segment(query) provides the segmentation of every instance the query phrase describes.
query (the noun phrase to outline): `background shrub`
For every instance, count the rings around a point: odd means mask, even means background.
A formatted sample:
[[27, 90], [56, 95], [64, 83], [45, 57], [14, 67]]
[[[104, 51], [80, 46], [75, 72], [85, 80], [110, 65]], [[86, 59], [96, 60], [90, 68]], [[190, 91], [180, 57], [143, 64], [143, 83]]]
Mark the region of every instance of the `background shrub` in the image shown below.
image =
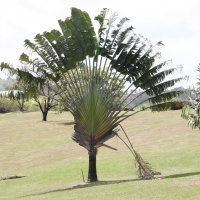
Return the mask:
[[0, 99], [0, 113], [2, 113], [15, 112], [19, 110], [19, 109], [15, 104], [14, 102], [7, 98], [4, 98]]
[[171, 108], [168, 109], [171, 110], [179, 110], [183, 108], [184, 104], [185, 103], [179, 102], [177, 101], [183, 101], [183, 99], [179, 98], [174, 98], [170, 101], [176, 101], [178, 102], [174, 102], [171, 107]]
[[30, 100], [24, 103], [25, 107], [25, 109], [24, 107], [25, 111], [31, 112], [38, 111], [40, 110], [39, 106], [37, 102], [32, 100]]

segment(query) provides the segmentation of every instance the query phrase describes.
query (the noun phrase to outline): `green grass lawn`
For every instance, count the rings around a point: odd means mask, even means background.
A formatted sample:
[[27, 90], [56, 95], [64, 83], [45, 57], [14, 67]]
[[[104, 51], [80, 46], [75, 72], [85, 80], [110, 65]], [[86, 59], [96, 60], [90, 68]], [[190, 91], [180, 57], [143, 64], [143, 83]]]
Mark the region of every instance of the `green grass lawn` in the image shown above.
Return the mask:
[[[0, 180], [0, 199], [10, 199], [35, 200], [70, 199], [85, 200], [93, 199], [97, 200], [124, 199], [181, 199], [200, 200], [200, 132], [197, 130], [193, 130], [187, 126], [187, 122], [180, 117], [181, 111], [171, 111], [156, 113], [146, 111], [138, 114], [124, 121], [122, 125], [129, 136], [135, 149], [140, 153], [142, 157], [150, 163], [154, 169], [162, 173], [163, 179], [147, 180], [140, 180], [137, 176], [133, 156], [124, 144], [116, 137], [107, 142], [107, 144], [119, 150], [115, 151], [102, 147], [99, 149], [97, 159], [97, 169], [99, 182], [91, 184], [84, 184], [82, 179], [81, 168], [87, 180], [88, 160], [88, 154], [86, 150], [71, 140], [71, 134], [73, 130], [72, 122], [73, 118], [68, 112], [60, 114], [48, 113], [48, 122], [41, 122], [42, 116], [41, 112], [0, 114], [0, 176], [13, 175], [28, 175], [24, 178], [7, 180]], [[118, 132], [124, 138], [123, 131]]]

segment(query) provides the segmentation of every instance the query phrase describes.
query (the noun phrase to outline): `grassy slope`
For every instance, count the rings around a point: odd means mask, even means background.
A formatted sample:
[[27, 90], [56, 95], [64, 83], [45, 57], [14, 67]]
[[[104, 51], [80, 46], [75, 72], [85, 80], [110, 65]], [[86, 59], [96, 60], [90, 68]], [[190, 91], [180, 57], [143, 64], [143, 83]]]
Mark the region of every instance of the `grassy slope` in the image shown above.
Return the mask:
[[[16, 175], [23, 174], [29, 176], [24, 178], [2, 181], [0, 181], [0, 199], [33, 199], [37, 200], [58, 199], [100, 199], [169, 199], [200, 199], [200, 153], [199, 149], [200, 133], [198, 130], [192, 130], [187, 127], [187, 122], [180, 118], [180, 111], [171, 111], [160, 113], [153, 113], [146, 111], [134, 116], [122, 123], [134, 146], [145, 159], [149, 161], [156, 170], [161, 172], [165, 179], [157, 180], [138, 180], [137, 177], [132, 155], [122, 142], [118, 139], [114, 138], [107, 143], [119, 150], [117, 152], [103, 147], [99, 149], [97, 160], [98, 179], [102, 181], [97, 184], [83, 184], [81, 170], [82, 168], [86, 179], [87, 175], [88, 159], [87, 151], [75, 143], [71, 140], [71, 136], [73, 125], [68, 125], [73, 119], [69, 113], [64, 113], [56, 116], [52, 111], [48, 116], [48, 122], [41, 122], [42, 117], [40, 112], [26, 113], [12, 113], [0, 115], [0, 175], [3, 176], [11, 174]], [[123, 137], [123, 132], [119, 132]]]

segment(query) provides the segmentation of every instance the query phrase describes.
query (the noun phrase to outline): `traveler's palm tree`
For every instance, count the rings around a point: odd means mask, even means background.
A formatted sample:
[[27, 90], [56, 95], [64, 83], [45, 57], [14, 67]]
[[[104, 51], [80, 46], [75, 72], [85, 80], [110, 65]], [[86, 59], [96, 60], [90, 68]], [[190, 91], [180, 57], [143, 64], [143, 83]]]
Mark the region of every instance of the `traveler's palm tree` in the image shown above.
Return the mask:
[[[166, 61], [158, 65], [154, 65], [156, 58], [160, 57], [158, 50], [162, 45], [161, 41], [154, 46], [152, 46], [149, 41], [140, 36], [134, 34], [132, 26], [128, 28], [127, 23], [130, 19], [124, 18], [118, 20], [116, 13], [112, 13], [107, 9], [103, 9], [100, 14], [94, 19], [99, 22], [100, 27], [96, 35], [93, 25], [88, 14], [76, 8], [71, 8], [71, 17], [67, 18], [63, 21], [59, 20], [61, 31], [55, 30], [36, 35], [35, 40], [35, 44], [25, 39], [25, 46], [30, 49], [40, 57], [32, 59], [24, 53], [21, 55], [20, 60], [25, 63], [35, 67], [36, 70], [43, 73], [50, 80], [55, 82], [57, 86], [57, 92], [63, 100], [62, 103], [71, 113], [75, 119], [74, 134], [73, 132], [72, 139], [87, 150], [89, 154], [89, 163], [88, 182], [97, 181], [96, 166], [96, 161], [97, 149], [102, 146], [114, 149], [104, 143], [117, 134], [115, 128], [125, 119], [135, 114], [140, 111], [128, 113], [128, 111], [122, 112], [126, 106], [125, 101], [132, 94], [129, 94], [122, 102], [118, 97], [124, 95], [130, 88], [134, 88], [133, 92], [140, 88], [142, 92], [139, 96], [145, 93], [150, 97], [141, 103], [150, 102], [149, 108], [154, 111], [159, 111], [167, 109], [173, 102], [166, 102], [182, 92], [176, 91], [163, 93], [167, 88], [172, 86], [183, 78], [177, 78], [172, 80], [164, 81], [165, 77], [173, 73], [175, 68], [163, 70], [161, 69], [171, 61]], [[35, 77], [30, 73], [15, 69], [20, 76], [28, 82], [33, 81], [38, 84], [45, 84], [43, 79]], [[130, 85], [122, 95], [121, 91], [127, 81]], [[2, 62], [1, 67], [11, 69], [8, 64]], [[114, 88], [118, 80], [118, 89]], [[138, 96], [132, 100], [133, 102]]]

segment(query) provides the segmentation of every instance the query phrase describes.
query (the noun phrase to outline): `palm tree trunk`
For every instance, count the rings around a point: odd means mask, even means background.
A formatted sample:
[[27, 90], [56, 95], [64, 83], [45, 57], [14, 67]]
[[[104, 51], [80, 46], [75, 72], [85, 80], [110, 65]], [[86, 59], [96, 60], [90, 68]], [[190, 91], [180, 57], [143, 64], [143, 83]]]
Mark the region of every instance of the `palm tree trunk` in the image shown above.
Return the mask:
[[87, 182], [93, 182], [98, 181], [97, 177], [96, 164], [96, 160], [97, 150], [95, 147], [95, 149], [88, 151], [89, 155], [89, 167], [88, 174], [88, 178]]

